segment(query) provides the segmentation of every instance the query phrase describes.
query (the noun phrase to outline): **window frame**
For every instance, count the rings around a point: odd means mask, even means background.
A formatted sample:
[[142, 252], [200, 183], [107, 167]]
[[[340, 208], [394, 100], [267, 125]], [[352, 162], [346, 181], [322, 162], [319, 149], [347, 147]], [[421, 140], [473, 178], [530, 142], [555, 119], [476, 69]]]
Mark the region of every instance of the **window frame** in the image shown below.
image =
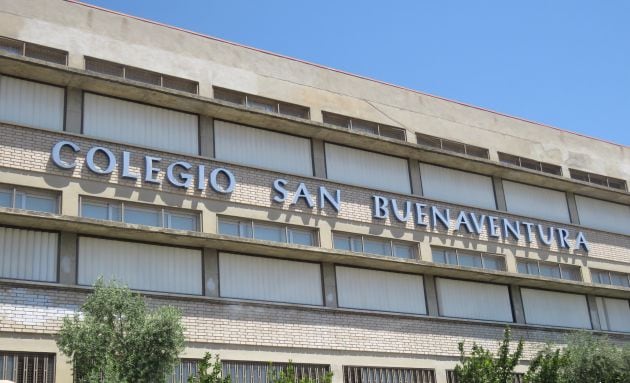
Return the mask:
[[[396, 240], [396, 239], [375, 236], [352, 233], [347, 232], [333, 231], [332, 234], [332, 239], [333, 249], [338, 250], [370, 255], [389, 257], [400, 259], [418, 260], [419, 251], [417, 242]], [[368, 252], [365, 251], [365, 239], [383, 243], [388, 246], [390, 250], [390, 254], [380, 254]], [[350, 250], [336, 248], [335, 245], [335, 235], [346, 237], [350, 240]], [[396, 255], [396, 245], [402, 245], [411, 249], [411, 257], [401, 257]], [[361, 246], [361, 251], [354, 250], [356, 240], [360, 240]]]
[[[500, 271], [504, 272], [507, 271], [506, 262], [505, 256], [499, 254], [495, 254], [478, 251], [464, 249], [444, 247], [442, 246], [431, 246], [432, 256], [432, 262], [438, 264], [456, 266], [460, 267], [471, 268], [494, 271]], [[471, 266], [462, 265], [460, 261], [460, 252], [463, 255], [473, 255], [471, 256], [479, 255], [481, 263], [481, 267]], [[492, 258], [500, 262], [502, 266], [500, 269], [488, 268], [486, 266], [486, 258]], [[433, 257], [433, 250], [444, 251], [445, 259], [445, 263], [436, 262]], [[448, 257], [446, 252], [454, 252], [457, 261], [456, 265], [448, 262]]]
[[[564, 264], [560, 263], [535, 260], [525, 258], [517, 257], [516, 261], [517, 269], [517, 273], [527, 275], [546, 278], [555, 279], [565, 280], [566, 281], [583, 282], [583, 277], [581, 273], [581, 268], [578, 266]], [[554, 268], [558, 267], [559, 277], [551, 277], [541, 274], [540, 264], [548, 266], [553, 266]], [[566, 272], [566, 275], [570, 275], [570, 269], [575, 269], [578, 279], [566, 278], [564, 277]], [[519, 264], [527, 265], [528, 273], [523, 273], [518, 270]], [[529, 273], [529, 269], [530, 265], [536, 265], [537, 274], [533, 274]], [[567, 269], [566, 271], [563, 271], [563, 267]]]
[[[79, 197], [79, 217], [103, 221], [120, 222], [126, 224], [133, 224], [175, 230], [201, 232], [203, 231], [202, 225], [201, 212], [197, 210], [178, 208], [174, 208], [156, 205], [112, 199], [81, 195]], [[158, 213], [161, 226], [148, 225], [132, 223], [125, 220], [126, 209], [130, 205], [141, 210], [154, 211]], [[190, 230], [174, 228], [167, 226], [167, 214], [171, 214], [194, 217], [195, 221], [195, 226], [194, 230]], [[107, 205], [107, 210], [108, 218], [106, 219], [88, 217], [83, 215], [83, 206], [85, 202], [100, 205]], [[116, 220], [112, 219], [112, 208], [117, 206], [120, 210], [120, 219]]]
[[[604, 286], [614, 286], [626, 288], [630, 288], [630, 274], [626, 273], [613, 271], [609, 270], [599, 269], [589, 269], [591, 276], [591, 283]], [[594, 273], [602, 274], [606, 274], [610, 283], [593, 282], [593, 277]], [[614, 285], [612, 275], [614, 274], [625, 278], [629, 285], [623, 285], [615, 284]], [[600, 279], [599, 275], [597, 279]]]
[[[604, 175], [594, 173], [580, 170], [572, 168], [569, 168], [569, 174], [571, 179], [589, 183], [589, 184], [601, 186], [616, 190], [628, 191], [628, 185], [626, 181], [622, 179], [611, 177]], [[601, 177], [605, 180], [605, 184], [600, 182], [595, 182], [590, 179], [593, 177]], [[621, 188], [610, 186], [611, 180], [616, 183], [620, 183], [623, 187]]]
[[[316, 247], [320, 247], [321, 245], [319, 233], [319, 229], [308, 226], [304, 226], [280, 223], [271, 221], [266, 221], [240, 217], [223, 215], [217, 215], [217, 234], [241, 238], [248, 238], [258, 240], [294, 245]], [[277, 241], [266, 239], [256, 238], [256, 223], [260, 226], [276, 227], [282, 230], [281, 232], [284, 238], [284, 241]], [[312, 240], [312, 245], [307, 245], [290, 241], [293, 236], [290, 232], [293, 230], [305, 232], [310, 232]], [[236, 236], [229, 234], [224, 234], [220, 232], [221, 221], [237, 224], [239, 234]], [[246, 236], [242, 235], [242, 224], [248, 225], [248, 230], [251, 236]]]
[[[435, 148], [454, 153], [463, 154], [468, 156], [477, 158], [490, 159], [489, 149], [474, 145], [464, 143], [459, 141], [447, 139], [422, 133], [416, 132], [416, 145]], [[452, 149], [445, 148], [445, 145], [461, 145], [464, 152]], [[473, 152], [484, 153], [483, 156], [471, 153]], [[429, 142], [432, 141], [432, 144], [423, 142]]]
[[[247, 108], [281, 115], [310, 120], [311, 118], [311, 114], [310, 107], [260, 96], [221, 87], [213, 86], [213, 98], [219, 100], [243, 106]], [[250, 105], [250, 102], [270, 105], [273, 109], [270, 111], [265, 109]], [[216, 97], [217, 91], [226, 95], [235, 98], [232, 100], [227, 100], [228, 97], [224, 98]], [[295, 113], [287, 113], [283, 112], [283, 107], [289, 110], [301, 110], [303, 114]], [[235, 101], [239, 97], [240, 102]]]
[[[60, 199], [61, 192], [47, 189], [42, 189], [29, 187], [25, 187], [18, 185], [0, 184], [0, 190], [5, 190], [10, 192], [11, 196], [10, 198], [11, 202], [11, 206], [5, 208], [17, 209], [27, 211], [33, 211], [54, 214], [60, 214], [61, 207], [60, 205], [61, 197]], [[54, 211], [35, 210], [26, 208], [26, 200], [29, 195], [32, 196], [41, 197], [52, 200], [54, 207]], [[17, 207], [18, 201], [18, 194], [24, 194], [20, 199], [20, 207]]]
[[[348, 130], [355, 132], [360, 132], [381, 137], [407, 142], [407, 130], [403, 128], [379, 123], [362, 119], [347, 116], [335, 113], [324, 111], [322, 111], [322, 121], [326, 124], [344, 128], [344, 126], [339, 124], [331, 122], [331, 120], [343, 120], [347, 121], [347, 126], [345, 126]], [[357, 129], [353, 127], [353, 122], [354, 120], [358, 126], [359, 122], [374, 126], [376, 130], [375, 134], [364, 129]], [[394, 135], [384, 135], [381, 130], [390, 130], [401, 134], [401, 138], [399, 138]]]
[[[498, 152], [499, 163], [506, 164], [520, 167], [522, 168], [559, 176], [563, 176], [563, 171], [561, 166], [533, 159], [510, 154], [502, 152]], [[529, 162], [536, 165], [536, 167], [524, 165], [524, 162]], [[558, 172], [548, 171], [544, 170], [547, 169], [556, 169]]]

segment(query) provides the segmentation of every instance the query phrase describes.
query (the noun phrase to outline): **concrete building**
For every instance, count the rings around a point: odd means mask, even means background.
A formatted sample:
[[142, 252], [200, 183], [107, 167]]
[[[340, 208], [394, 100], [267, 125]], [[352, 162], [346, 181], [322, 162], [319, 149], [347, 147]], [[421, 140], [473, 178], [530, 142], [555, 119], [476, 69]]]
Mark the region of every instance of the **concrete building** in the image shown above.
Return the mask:
[[268, 362], [282, 363], [292, 359], [306, 373], [334, 372], [334, 383], [446, 382], [458, 359], [457, 342], [475, 342], [495, 350], [506, 324], [527, 342], [521, 372], [538, 349], [549, 340], [561, 344], [570, 330], [585, 329], [623, 343], [630, 341], [630, 192], [630, 148], [561, 130], [75, 2], [51, 0], [0, 1], [0, 378], [24, 382], [72, 382], [71, 366], [55, 345], [54, 337], [64, 316], [75, 313], [98, 276], [115, 277], [144, 294], [151, 306], [172, 305], [182, 310], [187, 344], [182, 364], [169, 380], [181, 383], [205, 351], [219, 353], [235, 382], [263, 383]]

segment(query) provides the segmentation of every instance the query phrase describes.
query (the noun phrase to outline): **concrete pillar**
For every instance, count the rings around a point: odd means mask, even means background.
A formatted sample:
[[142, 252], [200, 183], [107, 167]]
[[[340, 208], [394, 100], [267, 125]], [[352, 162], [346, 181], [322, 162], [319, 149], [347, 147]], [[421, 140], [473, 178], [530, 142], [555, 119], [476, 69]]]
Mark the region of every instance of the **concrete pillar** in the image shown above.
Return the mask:
[[324, 141], [320, 139], [311, 139], [312, 144], [313, 164], [313, 168], [314, 176], [320, 178], [327, 178], [326, 168], [325, 153], [325, 148]]
[[574, 193], [568, 192], [567, 191], [566, 195], [569, 212], [570, 216], [570, 220], [572, 224], [580, 224], [579, 216], [578, 212], [577, 205]]
[[524, 309], [520, 287], [516, 285], [510, 285], [510, 292], [512, 303], [514, 318], [515, 322], [521, 324], [526, 324]]
[[598, 303], [596, 297], [592, 295], [587, 295], [587, 301], [589, 309], [589, 312], [593, 329], [594, 330], [602, 330], [601, 320], [604, 319], [599, 317]]
[[77, 234], [68, 232], [60, 232], [59, 255], [59, 284], [73, 285], [77, 284], [77, 260], [78, 256], [77, 251]]
[[213, 118], [203, 115], [199, 115], [199, 154], [204, 157], [214, 158], [214, 129]]
[[216, 249], [203, 248], [203, 290], [205, 296], [214, 297], [219, 297], [219, 275], [218, 252]]
[[411, 185], [412, 193], [414, 195], [422, 196], [423, 194], [421, 179], [420, 169], [419, 162], [414, 159], [408, 159], [409, 167]]
[[502, 179], [499, 177], [493, 176], [492, 179], [497, 209], [501, 211], [507, 211], [507, 206], [503, 186]]
[[65, 131], [80, 134], [82, 133], [82, 124], [83, 102], [83, 93], [81, 89], [68, 87], [66, 90], [65, 121]]
[[427, 305], [428, 315], [436, 317], [439, 316], [439, 309], [437, 295], [437, 290], [435, 281], [435, 277], [432, 275], [424, 275], [423, 277], [424, 281], [425, 293], [427, 301]]
[[336, 282], [335, 265], [331, 263], [323, 263], [322, 266], [323, 277], [325, 304], [326, 307], [338, 307], [337, 295]]

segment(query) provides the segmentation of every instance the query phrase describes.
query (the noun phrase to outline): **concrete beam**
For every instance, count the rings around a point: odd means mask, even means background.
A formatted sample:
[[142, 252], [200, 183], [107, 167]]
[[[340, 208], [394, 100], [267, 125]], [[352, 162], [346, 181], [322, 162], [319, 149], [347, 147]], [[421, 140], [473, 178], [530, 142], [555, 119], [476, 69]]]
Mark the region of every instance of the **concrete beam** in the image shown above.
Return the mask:
[[324, 293], [325, 301], [324, 303], [326, 307], [338, 307], [337, 293], [336, 282], [336, 278], [335, 265], [331, 263], [322, 263], [322, 267], [324, 288]]
[[423, 194], [420, 169], [419, 162], [413, 159], [408, 159], [409, 167], [411, 185], [412, 193], [414, 195], [422, 196]]
[[312, 146], [313, 164], [313, 168], [314, 176], [318, 178], [326, 178], [327, 176], [326, 170], [325, 151], [324, 141], [320, 139], [311, 138]]
[[512, 301], [513, 313], [515, 322], [521, 324], [526, 324], [524, 309], [521, 292], [520, 290], [520, 286], [516, 285], [510, 285], [510, 293]]
[[214, 148], [214, 122], [213, 118], [205, 115], [199, 115], [199, 154], [204, 157], [213, 158], [215, 157]]
[[492, 179], [493, 186], [497, 208], [497, 209], [501, 211], [507, 211], [507, 205], [502, 180], [500, 177], [493, 176]]
[[65, 131], [73, 133], [81, 134], [82, 126], [83, 100], [83, 92], [80, 88], [68, 87], [66, 90], [65, 115]]
[[601, 320], [605, 318], [600, 318], [599, 315], [598, 304], [597, 300], [595, 296], [590, 294], [586, 296], [589, 309], [589, 312], [593, 329], [594, 330], [602, 330]]
[[72, 285], [77, 284], [77, 260], [78, 256], [77, 251], [77, 233], [61, 232], [59, 238], [60, 243], [59, 246], [59, 283], [61, 284]]
[[435, 277], [432, 275], [423, 275], [424, 280], [425, 294], [427, 302], [427, 310], [429, 316], [435, 316], [435, 317], [439, 316], [439, 308], [437, 296], [437, 290], [435, 281]]
[[215, 249], [203, 248], [203, 287], [204, 295], [210, 297], [219, 297], [219, 274], [218, 251]]
[[579, 225], [580, 223], [577, 205], [575, 197], [575, 194], [571, 192], [566, 192], [566, 197], [569, 211], [570, 219], [571, 223]]

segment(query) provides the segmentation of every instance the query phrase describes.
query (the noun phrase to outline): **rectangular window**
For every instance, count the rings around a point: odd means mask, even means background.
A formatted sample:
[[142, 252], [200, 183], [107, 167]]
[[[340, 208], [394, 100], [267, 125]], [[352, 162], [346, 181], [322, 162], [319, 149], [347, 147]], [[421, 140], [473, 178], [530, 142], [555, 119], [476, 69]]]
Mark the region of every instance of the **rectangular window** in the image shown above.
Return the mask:
[[502, 256], [488, 254], [480, 252], [450, 248], [432, 247], [432, 253], [433, 261], [437, 263], [461, 266], [503, 271], [505, 270], [505, 262]]
[[475, 157], [489, 159], [489, 151], [488, 149], [442, 138], [419, 133], [416, 133], [416, 138], [419, 145], [427, 146], [440, 149], [451, 152], [463, 154]]
[[[454, 370], [447, 370], [446, 373], [447, 378], [446, 383], [458, 383], [457, 379], [456, 378]], [[524, 378], [525, 374], [519, 373], [513, 373], [512, 383], [524, 383]]]
[[365, 367], [343, 366], [343, 382], [346, 383], [437, 383], [434, 369], [401, 368], [381, 367]]
[[[463, 205], [476, 207], [493, 210], [497, 208], [492, 178], [478, 174], [423, 163], [419, 163], [423, 195], [428, 198], [434, 198], [442, 201], [451, 202]], [[467, 190], [463, 194], [462, 190]]]
[[227, 89], [217, 87], [213, 87], [214, 97], [216, 99], [246, 106], [253, 109], [296, 117], [306, 119], [310, 119], [310, 111], [308, 107], [298, 105], [262, 97]]
[[58, 193], [42, 190], [0, 185], [0, 206], [5, 207], [19, 209], [52, 213], [59, 213]]
[[14, 352], [8, 351], [0, 351], [0, 380], [3, 381], [37, 383], [53, 383], [55, 380], [55, 354]]
[[610, 177], [593, 173], [578, 170], [574, 169], [569, 169], [571, 178], [573, 179], [582, 181], [606, 187], [620, 190], [627, 191], [627, 184], [625, 180]]
[[120, 201], [104, 200], [81, 197], [81, 216], [88, 218], [123, 222], [127, 223], [191, 231], [200, 231], [199, 223], [199, 214], [182, 210], [165, 208], [156, 206], [137, 204]]
[[519, 273], [550, 278], [578, 281], [582, 280], [579, 267], [562, 264], [543, 262], [532, 260], [525, 260], [519, 259], [517, 262], [517, 269]]
[[65, 91], [63, 87], [45, 84], [39, 82], [29, 81], [8, 76], [0, 75], [0, 120], [11, 124], [57, 131], [62, 131], [64, 127], [65, 99]]
[[315, 229], [301, 228], [281, 224], [228, 217], [219, 217], [218, 227], [219, 234], [264, 240], [276, 242], [296, 244], [310, 246], [318, 246]]
[[435, 278], [438, 301], [439, 316], [472, 319], [501, 321], [504, 322], [513, 322], [513, 317], [509, 290], [508, 286], [488, 283], [484, 283], [443, 278]]
[[498, 152], [499, 160], [500, 162], [529, 169], [546, 173], [558, 175], [562, 175], [562, 170], [561, 166], [556, 165], [522, 157], [500, 152]]
[[0, 277], [5, 278], [51, 282], [57, 282], [57, 269], [58, 247], [59, 235], [55, 233], [42, 231], [0, 227]]
[[597, 284], [610, 285], [625, 287], [630, 287], [630, 275], [628, 274], [621, 273], [604, 270], [599, 270], [591, 269], [591, 274], [592, 282]]
[[5, 37], [0, 37], [0, 50], [9, 53], [28, 57], [41, 60], [63, 65], [67, 65], [68, 52], [61, 50], [45, 46], [14, 39]]
[[182, 78], [172, 76], [122, 64], [86, 56], [85, 59], [85, 70], [123, 78], [162, 87], [194, 94], [198, 94], [198, 82]]
[[521, 288], [521, 293], [526, 323], [531, 324], [577, 328], [592, 329], [586, 295], [525, 288]]
[[[269, 376], [277, 379], [281, 372], [286, 372], [288, 365], [287, 363], [266, 362], [236, 361], [222, 360], [222, 376], [230, 376], [232, 383], [268, 383]], [[315, 383], [321, 383], [326, 374], [331, 371], [328, 365], [293, 363], [292, 365], [298, 382], [306, 378], [312, 379]]]
[[405, 129], [395, 127], [364, 120], [349, 117], [327, 112], [322, 112], [323, 118], [323, 122], [329, 124], [349, 129], [355, 131], [371, 134], [394, 139], [404, 141], [406, 141], [406, 133]]
[[580, 224], [584, 226], [609, 232], [630, 235], [630, 206], [626, 205], [598, 199], [586, 197], [579, 195], [575, 195], [575, 200], [577, 207]]
[[413, 244], [394, 240], [355, 234], [341, 233], [333, 233], [333, 244], [335, 249], [350, 251], [354, 252], [410, 259], [416, 258], [416, 250], [417, 246]]

